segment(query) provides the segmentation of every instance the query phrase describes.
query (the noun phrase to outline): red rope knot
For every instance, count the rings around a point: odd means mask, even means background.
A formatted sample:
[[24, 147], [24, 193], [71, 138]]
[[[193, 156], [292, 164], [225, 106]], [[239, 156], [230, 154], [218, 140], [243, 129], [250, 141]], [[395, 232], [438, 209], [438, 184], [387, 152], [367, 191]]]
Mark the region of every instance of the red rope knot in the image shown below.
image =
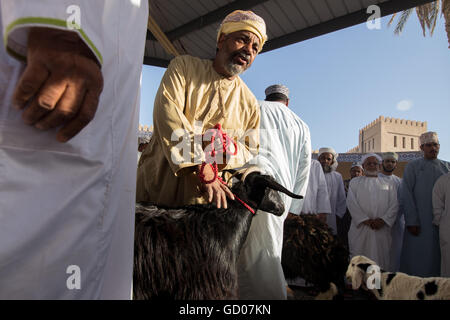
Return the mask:
[[[206, 162], [211, 163], [216, 162], [215, 158], [218, 152], [220, 152], [225, 155], [237, 155], [237, 143], [226, 134], [222, 129], [221, 124], [216, 124], [213, 129], [210, 129], [213, 133], [211, 137], [211, 151], [206, 153]], [[222, 150], [215, 150], [215, 142], [217, 138], [221, 146]], [[232, 143], [234, 147], [234, 153], [230, 148]]]
[[[223, 184], [228, 185], [222, 178], [218, 176], [218, 167], [217, 163], [215, 159], [217, 152], [215, 149], [215, 141], [217, 137], [220, 142], [222, 149], [222, 154], [227, 155], [237, 155], [237, 143], [226, 134], [222, 129], [221, 124], [216, 124], [212, 130], [215, 131], [211, 137], [211, 152], [205, 152], [206, 156], [205, 159], [206, 161], [202, 163], [198, 176], [202, 184], [209, 184], [213, 182], [217, 179]], [[214, 173], [214, 177], [210, 180], [205, 180], [204, 169], [206, 165], [210, 166]], [[239, 198], [234, 194], [233, 194], [236, 200], [238, 201], [252, 213], [255, 214], [255, 211], [247, 204]], [[231, 142], [234, 146], [234, 153], [230, 149]]]

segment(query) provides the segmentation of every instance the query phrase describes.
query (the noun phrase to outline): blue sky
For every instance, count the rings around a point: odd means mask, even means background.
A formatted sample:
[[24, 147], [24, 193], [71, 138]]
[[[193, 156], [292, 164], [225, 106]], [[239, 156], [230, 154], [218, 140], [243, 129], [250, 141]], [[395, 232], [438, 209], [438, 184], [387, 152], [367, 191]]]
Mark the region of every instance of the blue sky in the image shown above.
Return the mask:
[[[264, 91], [267, 86], [277, 83], [283, 83], [290, 88], [290, 108], [306, 122], [310, 129], [313, 150], [325, 146], [331, 146], [338, 152], [345, 152], [357, 145], [359, 130], [380, 116], [420, 121], [427, 121], [428, 129], [438, 133], [441, 145], [439, 158], [450, 161], [450, 52], [444, 26], [444, 18], [440, 17], [432, 37], [424, 37], [415, 13], [410, 18], [402, 34], [398, 36], [393, 34], [394, 25], [387, 27], [389, 17], [381, 18], [381, 29], [369, 30], [365, 23], [259, 55], [251, 67], [241, 77], [259, 100], [264, 98]], [[141, 93], [140, 124], [152, 124], [153, 101], [165, 68], [144, 66]]]

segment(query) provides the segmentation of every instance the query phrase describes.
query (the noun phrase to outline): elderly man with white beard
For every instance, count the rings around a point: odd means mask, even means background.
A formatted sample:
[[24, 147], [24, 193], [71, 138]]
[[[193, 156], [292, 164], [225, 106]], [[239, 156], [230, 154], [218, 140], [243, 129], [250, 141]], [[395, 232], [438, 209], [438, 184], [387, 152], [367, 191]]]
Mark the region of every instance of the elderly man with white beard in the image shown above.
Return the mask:
[[355, 178], [351, 180], [347, 197], [347, 206], [352, 217], [352, 221], [349, 232], [349, 247], [351, 256], [363, 255], [375, 261], [383, 269], [388, 269], [390, 266], [390, 249], [392, 241], [391, 228], [395, 222], [398, 210], [397, 193], [397, 186], [393, 180], [381, 178], [378, 175], [382, 160], [380, 156], [372, 153], [363, 156], [362, 160], [364, 171], [364, 176]]
[[331, 213], [327, 215], [327, 223], [335, 235], [337, 234], [337, 228], [336, 217], [342, 218], [346, 211], [346, 198], [344, 185], [342, 175], [336, 171], [338, 164], [337, 159], [338, 155], [333, 148], [319, 148], [319, 155], [318, 159], [321, 165], [326, 179], [331, 209]]

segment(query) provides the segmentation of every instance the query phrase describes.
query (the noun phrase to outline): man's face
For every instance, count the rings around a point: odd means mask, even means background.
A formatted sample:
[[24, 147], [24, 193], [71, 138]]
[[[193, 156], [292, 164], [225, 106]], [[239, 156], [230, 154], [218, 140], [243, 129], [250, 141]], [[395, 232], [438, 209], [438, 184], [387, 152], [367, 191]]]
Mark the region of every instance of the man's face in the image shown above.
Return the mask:
[[431, 142], [432, 143], [428, 143], [421, 145], [420, 149], [424, 152], [424, 156], [427, 160], [428, 159], [432, 160], [437, 158], [440, 149], [440, 145], [439, 143]]
[[363, 166], [364, 170], [364, 174], [367, 176], [375, 176], [377, 175], [380, 168], [380, 164], [377, 159], [376, 157], [369, 157], [364, 161]]
[[361, 167], [357, 166], [356, 167], [352, 167], [350, 170], [351, 179], [355, 178], [356, 177], [362, 176], [363, 174], [363, 169]]
[[394, 171], [397, 166], [397, 161], [393, 159], [385, 159], [384, 161], [383, 159], [382, 166], [384, 171], [389, 173]]
[[325, 172], [327, 173], [331, 171], [331, 166], [333, 163], [334, 158], [333, 154], [327, 152], [323, 152], [319, 157], [318, 160], [321, 164], [324, 171]]
[[221, 35], [217, 44], [218, 51], [215, 58], [218, 67], [223, 71], [226, 76], [232, 77], [242, 73], [250, 67], [258, 53], [259, 43], [259, 38], [254, 33], [247, 31], [238, 31], [225, 35]]

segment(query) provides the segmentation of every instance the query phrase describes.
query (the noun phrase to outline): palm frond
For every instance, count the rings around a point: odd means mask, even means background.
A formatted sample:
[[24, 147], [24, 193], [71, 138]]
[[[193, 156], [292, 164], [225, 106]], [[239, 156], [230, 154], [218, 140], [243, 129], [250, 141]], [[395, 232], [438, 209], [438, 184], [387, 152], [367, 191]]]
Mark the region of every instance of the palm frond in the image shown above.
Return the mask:
[[405, 26], [406, 22], [410, 16], [413, 11], [413, 8], [412, 8], [402, 11], [401, 16], [394, 31], [394, 34], [399, 35], [400, 35], [403, 30], [404, 26]]
[[422, 28], [423, 34], [425, 37], [427, 28], [430, 32], [430, 36], [432, 36], [435, 27], [439, 12], [440, 5], [440, 1], [433, 1], [435, 2], [428, 3], [421, 6], [416, 7], [416, 13]]
[[388, 23], [388, 27], [391, 25], [394, 20], [396, 15], [398, 14], [396, 13], [394, 13], [390, 19]]
[[450, 0], [442, 0], [442, 13], [444, 16], [445, 23], [445, 27], [449, 44], [449, 49], [450, 47]]

